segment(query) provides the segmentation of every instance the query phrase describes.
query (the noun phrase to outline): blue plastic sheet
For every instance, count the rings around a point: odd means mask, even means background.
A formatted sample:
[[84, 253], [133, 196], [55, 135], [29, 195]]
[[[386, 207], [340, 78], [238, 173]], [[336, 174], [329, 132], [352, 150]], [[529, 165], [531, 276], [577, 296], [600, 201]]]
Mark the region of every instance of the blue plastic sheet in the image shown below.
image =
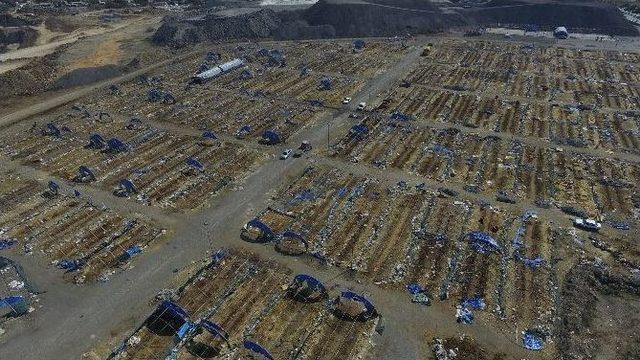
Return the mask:
[[23, 315], [29, 311], [29, 305], [27, 301], [23, 296], [18, 295], [16, 296], [11, 296], [3, 298], [0, 298], [0, 309], [5, 307], [9, 308], [17, 315]]
[[194, 328], [194, 324], [191, 323], [187, 321], [177, 330], [176, 334], [179, 339], [182, 339]]
[[210, 139], [214, 140], [218, 138], [217, 137], [212, 131], [204, 131], [202, 137], [206, 139]]
[[193, 158], [189, 158], [185, 161], [186, 163], [186, 164], [195, 169], [198, 171], [203, 172], [205, 169], [204, 165], [197, 160]]
[[417, 303], [425, 305], [430, 305], [430, 300], [427, 294], [427, 290], [418, 284], [407, 284], [407, 290], [411, 296], [411, 300], [413, 303]]
[[478, 296], [472, 298], [466, 299], [461, 304], [463, 308], [470, 308], [476, 310], [484, 310], [486, 306], [485, 300]]
[[360, 50], [364, 48], [366, 46], [366, 42], [364, 40], [360, 39], [357, 39], [353, 41], [353, 47], [358, 50]]
[[308, 247], [308, 243], [304, 238], [303, 236], [295, 232], [291, 231], [286, 231], [282, 234], [282, 238], [285, 239], [293, 239], [298, 241], [302, 243], [306, 247]]
[[72, 272], [77, 270], [81, 268], [82, 266], [82, 261], [80, 260], [76, 260], [64, 259], [60, 261], [59, 261], [57, 265], [58, 268], [65, 270], [68, 272]]
[[140, 246], [136, 245], [133, 245], [131, 246], [125, 250], [125, 254], [126, 253], [131, 257], [142, 252], [142, 250]]
[[200, 326], [211, 334], [222, 339], [226, 341], [228, 341], [228, 335], [227, 333], [222, 327], [215, 323], [211, 322], [207, 320], [202, 320], [200, 324]]
[[89, 143], [85, 146], [88, 148], [97, 149], [101, 149], [105, 147], [106, 143], [106, 142], [102, 136], [98, 134], [92, 134], [91, 136], [90, 134]]
[[402, 122], [406, 122], [411, 120], [411, 116], [405, 114], [400, 112], [395, 112], [391, 114], [390, 119], [394, 121]]
[[269, 360], [273, 360], [272, 356], [265, 348], [258, 344], [252, 341], [246, 340], [245, 340], [243, 344], [244, 348], [245, 348], [257, 354], [261, 355], [265, 358]]
[[359, 302], [365, 306], [366, 312], [370, 313], [374, 313], [375, 312], [375, 308], [373, 304], [367, 299], [363, 296], [353, 292], [349, 291], [343, 291], [341, 294], [341, 298], [342, 298]]
[[530, 268], [537, 268], [543, 266], [545, 262], [540, 256], [537, 257], [532, 259], [526, 258], [521, 258], [521, 260], [524, 264], [526, 266]]
[[117, 138], [112, 138], [107, 141], [107, 151], [115, 153], [125, 152], [128, 151], [128, 148], [124, 142]]
[[247, 223], [248, 226], [257, 228], [258, 229], [262, 231], [263, 235], [269, 236], [273, 236], [274, 234], [271, 228], [267, 225], [257, 218], [254, 218]]
[[296, 194], [290, 203], [294, 204], [306, 201], [310, 201], [314, 200], [318, 197], [317, 196], [314, 191], [310, 189], [306, 189]]
[[0, 250], [8, 249], [18, 243], [16, 242], [18, 241], [11, 239], [1, 239], [0, 242]]
[[480, 253], [485, 253], [497, 251], [501, 250], [500, 246], [495, 239], [494, 239], [489, 235], [483, 232], [479, 231], [473, 231], [468, 234], [469, 239], [473, 248]]
[[541, 350], [544, 346], [544, 341], [543, 337], [538, 334], [537, 332], [528, 330], [523, 333], [523, 344], [526, 349], [536, 351]]

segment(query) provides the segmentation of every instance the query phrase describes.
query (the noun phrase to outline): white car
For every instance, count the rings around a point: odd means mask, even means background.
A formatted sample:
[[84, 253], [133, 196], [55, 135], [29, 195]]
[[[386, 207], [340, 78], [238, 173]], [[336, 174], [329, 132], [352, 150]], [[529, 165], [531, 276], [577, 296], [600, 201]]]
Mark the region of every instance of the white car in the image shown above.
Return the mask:
[[350, 103], [352, 99], [349, 97], [345, 97], [344, 99], [343, 97], [342, 103], [344, 104], [348, 104]]
[[366, 106], [366, 103], [364, 102], [362, 102], [358, 104], [357, 109], [357, 110], [361, 111], [365, 110]]
[[582, 229], [590, 231], [597, 231], [601, 229], [601, 223], [597, 222], [598, 221], [592, 219], [576, 218], [574, 221], [574, 226], [575, 226]]
[[285, 160], [289, 158], [292, 155], [293, 151], [292, 149], [287, 149], [283, 151], [280, 157], [281, 160]]

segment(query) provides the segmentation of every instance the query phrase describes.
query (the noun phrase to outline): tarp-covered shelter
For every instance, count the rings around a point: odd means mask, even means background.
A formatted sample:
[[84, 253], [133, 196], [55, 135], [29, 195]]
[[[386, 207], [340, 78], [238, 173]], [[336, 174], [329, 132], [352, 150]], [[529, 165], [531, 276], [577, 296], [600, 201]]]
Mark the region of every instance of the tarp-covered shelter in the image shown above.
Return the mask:
[[247, 223], [242, 230], [241, 234], [242, 238], [247, 241], [254, 242], [268, 242], [274, 239], [275, 235], [272, 229], [258, 218], [254, 218]]
[[300, 274], [295, 276], [292, 283], [289, 287], [287, 291], [288, 296], [298, 301], [305, 302], [316, 302], [325, 299], [328, 295], [326, 288], [318, 279], [306, 274]]
[[295, 232], [289, 230], [285, 232], [278, 236], [277, 241], [275, 246], [278, 251], [285, 254], [290, 255], [300, 255], [306, 252], [308, 248], [308, 243], [303, 236]]
[[85, 183], [95, 181], [96, 177], [94, 173], [91, 169], [84, 165], [81, 165], [78, 170], [78, 174], [74, 179], [75, 182]]
[[351, 291], [343, 291], [340, 296], [333, 300], [330, 307], [335, 316], [342, 319], [353, 321], [366, 321], [375, 317], [378, 315], [374, 305], [367, 299], [363, 296]]
[[263, 359], [268, 360], [272, 360], [274, 359], [270, 353], [263, 347], [257, 343], [252, 341], [246, 340], [245, 340], [243, 344], [243, 347], [247, 350], [253, 353], [252, 355], [257, 355], [262, 357]]
[[274, 145], [279, 143], [281, 142], [281, 138], [279, 134], [272, 130], [267, 130], [263, 133], [262, 138], [263, 142], [270, 145]]
[[105, 147], [106, 146], [106, 142], [105, 140], [101, 135], [97, 134], [91, 134], [89, 138], [89, 143], [85, 146], [86, 148], [95, 149], [101, 149]]
[[109, 139], [107, 142], [107, 147], [104, 152], [112, 153], [113, 154], [118, 153], [125, 152], [129, 151], [127, 146], [124, 142], [119, 139], [114, 137], [114, 138]]
[[177, 334], [184, 324], [188, 322], [189, 317], [186, 311], [177, 304], [169, 300], [163, 300], [158, 306], [154, 312], [149, 317], [146, 322], [147, 328], [156, 334], [168, 336]]
[[0, 298], [0, 309], [3, 313], [7, 312], [6, 315], [11, 316], [19, 316], [25, 314], [29, 312], [29, 304], [27, 300], [22, 296], [18, 295], [10, 296], [4, 298]]

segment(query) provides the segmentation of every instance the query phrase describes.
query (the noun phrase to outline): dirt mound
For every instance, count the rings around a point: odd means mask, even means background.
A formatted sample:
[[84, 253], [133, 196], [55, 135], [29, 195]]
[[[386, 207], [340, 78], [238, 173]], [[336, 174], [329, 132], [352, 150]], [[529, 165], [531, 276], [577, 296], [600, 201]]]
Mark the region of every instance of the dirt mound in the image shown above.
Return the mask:
[[43, 92], [48, 88], [55, 78], [58, 68], [56, 64], [56, 60], [67, 46], [60, 46], [54, 53], [33, 60], [28, 64], [20, 68], [8, 71], [0, 75], [0, 83], [7, 86], [0, 86], [0, 99], [4, 100], [16, 96], [28, 96], [37, 94]]
[[261, 9], [262, 10], [242, 11], [236, 14], [223, 14], [213, 13], [198, 17], [166, 17], [161, 26], [152, 37], [153, 42], [158, 44], [180, 46], [206, 41], [261, 38], [270, 37], [273, 31], [280, 26], [281, 21], [273, 10]]
[[118, 76], [123, 74], [122, 68], [116, 65], [104, 65], [106, 66], [76, 69], [60, 77], [53, 83], [52, 88], [56, 90], [61, 89], [69, 88], [77, 86], [86, 85], [99, 81]]
[[613, 35], [635, 36], [639, 34], [635, 26], [626, 20], [623, 15], [616, 7], [600, 3], [588, 2], [571, 3], [545, 2], [534, 2], [503, 0], [494, 0], [479, 7], [459, 10], [462, 14], [482, 25], [493, 26], [500, 24], [518, 25], [535, 24], [546, 30], [551, 30], [559, 26], [566, 26], [570, 31], [583, 32], [592, 32]]
[[37, 31], [29, 27], [22, 27], [18, 28], [0, 28], [0, 48], [7, 45], [12, 44], [18, 44], [19, 48], [27, 47], [33, 45], [37, 39]]
[[640, 281], [623, 275], [626, 271], [615, 271], [611, 269], [590, 263], [582, 263], [573, 267], [566, 276], [561, 295], [560, 318], [556, 335], [558, 350], [563, 359], [611, 358], [611, 347], [618, 348], [624, 352], [631, 353], [638, 351], [637, 340], [640, 333]]
[[66, 33], [71, 32], [79, 28], [79, 25], [67, 20], [60, 17], [55, 17], [47, 17], [44, 22], [45, 25], [48, 30], [56, 32], [64, 32]]
[[335, 29], [336, 37], [390, 36], [407, 33], [429, 33], [441, 31], [453, 26], [465, 25], [467, 21], [457, 14], [445, 13], [429, 2], [404, 1], [376, 0], [376, 3], [340, 3], [331, 1], [321, 0], [305, 11], [302, 17], [312, 26], [329, 25]]
[[37, 19], [24, 17], [7, 13], [0, 13], [0, 27], [10, 27], [31, 26], [35, 26], [40, 22]]

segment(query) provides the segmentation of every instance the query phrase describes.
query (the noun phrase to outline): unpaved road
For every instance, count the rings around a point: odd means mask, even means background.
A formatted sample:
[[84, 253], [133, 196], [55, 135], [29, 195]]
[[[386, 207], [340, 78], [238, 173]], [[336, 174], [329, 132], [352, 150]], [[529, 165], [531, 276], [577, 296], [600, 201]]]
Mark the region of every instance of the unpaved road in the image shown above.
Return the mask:
[[[480, 320], [471, 326], [457, 325], [449, 304], [439, 303], [427, 308], [412, 304], [401, 293], [388, 291], [373, 285], [364, 285], [350, 280], [336, 268], [324, 268], [308, 263], [305, 259], [288, 257], [276, 253], [268, 246], [246, 243], [239, 240], [239, 229], [256, 211], [265, 207], [269, 201], [269, 192], [294, 177], [299, 176], [304, 169], [317, 160], [315, 154], [310, 157], [280, 161], [274, 158], [280, 149], [267, 149], [275, 156], [249, 176], [243, 186], [243, 190], [226, 193], [212, 200], [211, 206], [185, 216], [176, 215], [175, 235], [158, 249], [152, 250], [137, 260], [134, 268], [112, 278], [108, 283], [77, 286], [63, 282], [58, 271], [41, 271], [48, 265], [35, 257], [15, 256], [14, 260], [19, 261], [34, 278], [37, 285], [47, 292], [40, 297], [43, 307], [28, 316], [0, 339], [0, 354], [2, 359], [77, 359], [101, 341], [114, 337], [120, 340], [154, 309], [149, 302], [157, 292], [170, 284], [175, 270], [205, 257], [206, 251], [225, 246], [235, 246], [249, 249], [264, 257], [273, 257], [297, 272], [312, 273], [329, 285], [339, 284], [369, 295], [385, 318], [386, 329], [382, 336], [373, 339], [384, 346], [377, 347], [382, 359], [417, 359], [425, 357], [428, 349], [423, 332], [428, 329], [442, 336], [454, 336], [462, 332], [472, 335], [484, 346], [512, 354], [518, 358], [535, 358], [535, 354], [526, 351], [517, 344], [518, 333], [503, 333]], [[392, 68], [371, 81], [363, 92], [354, 96], [354, 102], [367, 101], [380, 90], [403, 75], [407, 65], [416, 59], [421, 49], [417, 48]], [[328, 117], [292, 136], [292, 142], [302, 139], [311, 139], [319, 146], [326, 137], [326, 122], [330, 121], [336, 132], [347, 127], [349, 123], [346, 109], [337, 113], [330, 113]], [[24, 119], [32, 114], [48, 110], [74, 100], [107, 83], [123, 80], [118, 79], [80, 90], [37, 107], [3, 118], [2, 126]], [[115, 199], [107, 196], [103, 198], [109, 207]]]

